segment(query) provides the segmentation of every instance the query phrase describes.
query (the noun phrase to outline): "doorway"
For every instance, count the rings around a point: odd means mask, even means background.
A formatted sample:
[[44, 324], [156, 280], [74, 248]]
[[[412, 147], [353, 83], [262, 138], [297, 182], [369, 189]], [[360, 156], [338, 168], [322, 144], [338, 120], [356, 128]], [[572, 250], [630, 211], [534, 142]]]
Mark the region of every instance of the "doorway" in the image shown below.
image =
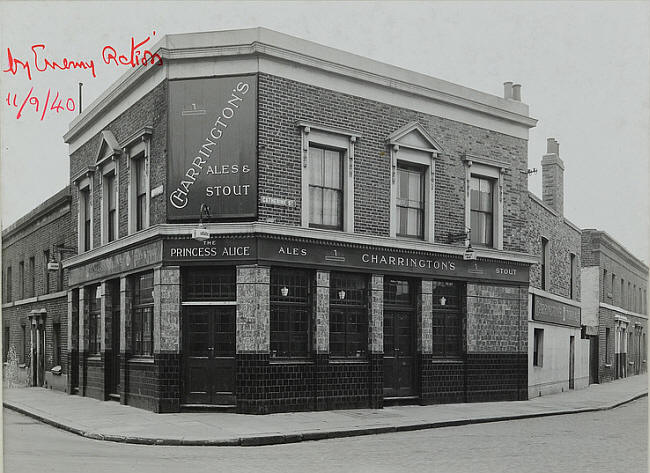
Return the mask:
[[384, 283], [384, 325], [383, 329], [384, 341], [384, 398], [403, 398], [416, 396], [415, 381], [415, 323], [416, 311], [413, 281], [390, 279]]
[[575, 359], [575, 336], [570, 336], [569, 357], [569, 389], [574, 389]]
[[235, 376], [236, 372], [235, 355], [235, 348], [236, 344], [235, 333], [236, 305], [192, 305], [183, 307], [184, 339], [183, 349], [185, 362], [184, 371], [185, 375], [184, 384], [184, 405], [234, 405], [236, 400], [235, 393]]
[[121, 388], [120, 383], [121, 374], [120, 367], [120, 337], [121, 333], [120, 312], [120, 282], [118, 280], [112, 282], [110, 291], [111, 293], [111, 336], [110, 335], [111, 345], [110, 356], [108, 360], [108, 369], [109, 373], [107, 391], [109, 395], [109, 399], [119, 400]]

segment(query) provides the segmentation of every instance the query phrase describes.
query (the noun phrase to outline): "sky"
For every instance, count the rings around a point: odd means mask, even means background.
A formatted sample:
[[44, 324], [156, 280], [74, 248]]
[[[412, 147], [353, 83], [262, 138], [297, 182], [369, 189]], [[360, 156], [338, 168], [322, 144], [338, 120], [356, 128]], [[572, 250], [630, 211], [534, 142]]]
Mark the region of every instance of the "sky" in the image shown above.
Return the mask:
[[[529, 189], [541, 197], [541, 162], [548, 136], [558, 140], [565, 167], [565, 216], [579, 227], [603, 229], [638, 257], [648, 262], [648, 171], [650, 131], [650, 2], [387, 2], [130, 2], [0, 2], [0, 147], [0, 219], [4, 228], [69, 183], [68, 148], [61, 138], [78, 112], [65, 109], [77, 107], [78, 82], [83, 82], [83, 105], [89, 104], [129, 68], [103, 64], [101, 50], [108, 45], [128, 53], [132, 38], [152, 44], [165, 34], [255, 27], [262, 26], [502, 97], [504, 81], [522, 83], [522, 101], [530, 105], [530, 115], [540, 121], [529, 135], [529, 167], [540, 170], [529, 178]], [[94, 78], [90, 69], [39, 72], [33, 69], [31, 81], [20, 66], [14, 75], [9, 68], [8, 47], [17, 59], [31, 59], [32, 45], [45, 45], [42, 56], [54, 60], [95, 60]], [[47, 110], [42, 109], [50, 91]], [[57, 92], [62, 100], [53, 102]]]

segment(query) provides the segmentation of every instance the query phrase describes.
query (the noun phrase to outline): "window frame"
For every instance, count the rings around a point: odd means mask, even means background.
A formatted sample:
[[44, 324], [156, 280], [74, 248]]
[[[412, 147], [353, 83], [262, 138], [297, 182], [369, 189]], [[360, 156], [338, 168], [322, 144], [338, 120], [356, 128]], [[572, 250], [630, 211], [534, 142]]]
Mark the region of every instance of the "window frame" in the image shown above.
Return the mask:
[[[362, 274], [339, 272], [331, 272], [329, 290], [329, 353], [331, 358], [362, 360], [367, 359], [369, 352], [369, 290], [369, 283], [367, 275]], [[343, 331], [333, 331], [333, 323], [334, 315], [342, 316]], [[343, 351], [333, 350], [333, 346], [338, 345], [332, 340], [341, 336], [343, 340]], [[350, 299], [349, 295], [351, 291], [359, 292], [360, 298]], [[344, 299], [340, 299], [339, 294], [341, 290], [346, 292]], [[358, 283], [362, 287], [350, 287]], [[361, 327], [361, 330], [351, 330], [355, 327]], [[335, 281], [345, 283], [336, 285]], [[355, 322], [350, 318], [356, 316]], [[355, 333], [359, 335], [355, 341]], [[360, 317], [364, 319], [359, 322]]]
[[29, 297], [36, 297], [36, 269], [35, 256], [30, 256], [28, 259], [28, 265], [29, 289]]
[[[271, 360], [305, 360], [309, 358], [313, 349], [313, 336], [312, 332], [313, 320], [314, 274], [306, 270], [297, 270], [293, 268], [277, 267], [271, 267], [270, 277], [269, 350]], [[287, 330], [273, 330], [281, 322], [277, 320], [278, 315], [287, 315]], [[302, 338], [306, 338], [304, 351], [292, 352], [292, 347]], [[292, 330], [295, 325], [295, 316], [305, 317], [301, 322], [307, 326], [303, 330]], [[296, 298], [292, 292], [297, 288], [306, 293], [297, 300], [291, 300]], [[281, 290], [285, 286], [289, 291], [286, 296], [281, 295]], [[300, 286], [291, 282], [305, 280], [305, 285]], [[286, 348], [278, 350], [282, 344], [286, 344]]]
[[88, 314], [88, 356], [97, 356], [101, 354], [102, 345], [101, 338], [101, 313], [102, 309], [101, 284], [97, 284], [87, 288]]
[[[149, 358], [153, 357], [154, 351], [154, 271], [148, 271], [129, 276], [132, 293], [131, 322], [131, 356], [139, 358]], [[149, 286], [144, 286], [144, 290], [139, 285], [149, 278], [151, 282], [151, 294], [150, 298], [139, 299], [141, 291], [149, 291]], [[149, 338], [150, 346], [146, 350], [145, 343], [145, 328]], [[148, 326], [145, 322], [145, 318], [148, 318]], [[140, 338], [138, 343], [138, 333]]]
[[[478, 174], [471, 174], [470, 179], [470, 242], [477, 247], [495, 248], [495, 197], [496, 179]], [[473, 184], [477, 180], [480, 195], [484, 182], [489, 188], [490, 211], [482, 210], [479, 203], [479, 209], [475, 208], [472, 196]], [[485, 215], [489, 215], [489, 228], [486, 223], [485, 234], [490, 237], [486, 241], [480, 241], [474, 238], [472, 224], [474, 214]]]
[[[88, 171], [83, 179], [77, 180], [78, 201], [77, 199], [78, 229], [78, 253], [81, 254], [93, 249], [93, 178], [93, 171]], [[87, 229], [86, 222], [90, 222]]]
[[[309, 148], [309, 160], [310, 158], [309, 168], [313, 170], [314, 166], [312, 159], [312, 149], [317, 149], [323, 151], [323, 166], [325, 166], [325, 152], [328, 151], [337, 153], [339, 161], [339, 177], [340, 189], [329, 187], [322, 185], [316, 185], [309, 179], [308, 188], [310, 205], [309, 214], [310, 212], [309, 223], [309, 227], [342, 231], [344, 226], [344, 154], [344, 150], [321, 145], [320, 144], [310, 143]], [[340, 195], [338, 207], [338, 211], [340, 222], [335, 225], [328, 225], [321, 223], [312, 223], [312, 217], [311, 210], [313, 202], [312, 188], [319, 188], [322, 190], [336, 190]], [[323, 200], [321, 200], [321, 208], [323, 208]], [[324, 197], [324, 192], [321, 196]]]
[[[395, 216], [395, 227], [396, 237], [424, 240], [426, 231], [425, 230], [427, 219], [427, 201], [426, 197], [427, 193], [427, 176], [428, 170], [426, 166], [418, 166], [402, 160], [397, 162], [396, 177]], [[404, 171], [410, 173], [419, 174], [420, 196], [419, 203], [420, 201], [421, 208], [399, 205], [403, 197], [399, 197], [401, 180], [400, 171]], [[420, 228], [418, 234], [401, 233], [401, 222], [399, 209], [411, 209], [416, 208], [420, 217]], [[407, 220], [407, 229], [408, 227], [408, 218]]]
[[[356, 141], [362, 136], [358, 133], [338, 128], [320, 125], [304, 121], [298, 121], [296, 125], [301, 129], [301, 182], [301, 226], [307, 228], [322, 229], [354, 233], [354, 203], [355, 171], [354, 167]], [[337, 230], [325, 227], [316, 227], [310, 224], [311, 201], [310, 192], [310, 182], [311, 166], [310, 147], [324, 148], [341, 152], [342, 160], [341, 164], [342, 180], [342, 228]]]
[[550, 277], [550, 267], [549, 263], [550, 257], [550, 239], [546, 237], [542, 236], [540, 239], [541, 244], [540, 259], [540, 285], [542, 290], [547, 291], [549, 290]]
[[6, 271], [6, 282], [5, 286], [6, 294], [5, 300], [7, 303], [12, 302], [13, 295], [12, 274], [12, 266], [8, 264]]
[[[457, 281], [435, 280], [432, 283], [432, 343], [431, 347], [433, 357], [440, 359], [461, 359], [464, 354], [464, 336], [463, 323], [464, 317], [463, 308], [464, 304], [463, 300], [463, 296], [466, 292], [462, 283]], [[453, 329], [458, 330], [456, 334], [457, 342], [455, 350], [449, 350], [448, 335]], [[436, 327], [442, 327], [442, 350], [437, 350], [436, 337]], [[446, 295], [456, 297], [456, 304], [446, 304], [450, 299], [446, 298], [444, 306], [441, 302], [440, 293], [444, 297]], [[442, 318], [442, 324], [436, 322]], [[435, 290], [439, 288], [445, 288], [440, 291]], [[453, 319], [453, 324], [448, 323]]]
[[[102, 176], [101, 182], [102, 186], [101, 199], [101, 223], [100, 227], [102, 244], [106, 244], [119, 239], [119, 167], [115, 155], [102, 166], [101, 172]], [[113, 191], [112, 194], [114, 206], [114, 214], [112, 219], [114, 234], [111, 235], [111, 208], [110, 184], [112, 180]]]
[[573, 300], [577, 298], [576, 284], [577, 268], [577, 255], [571, 251], [569, 254], [570, 277], [569, 290], [569, 298]]
[[[129, 172], [128, 187], [128, 229], [130, 234], [149, 228], [150, 224], [150, 198], [151, 194], [150, 169], [150, 161], [149, 140], [145, 139], [127, 149], [127, 159]], [[139, 177], [138, 172], [143, 172], [142, 177], [144, 188], [138, 195], [138, 185]], [[140, 194], [143, 200], [142, 214], [139, 215], [138, 199]], [[137, 225], [141, 216], [141, 226]]]
[[24, 260], [19, 262], [19, 283], [18, 300], [21, 300], [25, 298], [25, 265]]
[[475, 246], [499, 250], [503, 250], [503, 230], [504, 208], [504, 176], [510, 168], [509, 163], [481, 156], [466, 154], [463, 159], [465, 166], [465, 228], [469, 230], [471, 236], [471, 179], [473, 176], [493, 180], [493, 246], [487, 246], [471, 242]]

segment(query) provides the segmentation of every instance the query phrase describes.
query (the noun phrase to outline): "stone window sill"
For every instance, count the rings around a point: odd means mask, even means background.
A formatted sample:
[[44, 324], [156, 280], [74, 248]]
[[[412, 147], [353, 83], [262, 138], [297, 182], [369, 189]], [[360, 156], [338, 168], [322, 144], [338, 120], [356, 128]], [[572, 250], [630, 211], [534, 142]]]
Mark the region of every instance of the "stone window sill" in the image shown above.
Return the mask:
[[87, 359], [90, 361], [101, 361], [101, 355], [99, 354], [89, 354]]
[[364, 357], [365, 358], [338, 358], [330, 359], [329, 362], [331, 364], [368, 364], [368, 360]]
[[433, 363], [438, 363], [442, 364], [446, 363], [451, 364], [460, 364], [464, 363], [464, 360], [459, 358], [435, 358], [435, 357], [431, 359]]
[[287, 358], [283, 359], [271, 359], [268, 364], [282, 365], [302, 364], [301, 365], [313, 364], [313, 361], [312, 361], [308, 359], [290, 359]]

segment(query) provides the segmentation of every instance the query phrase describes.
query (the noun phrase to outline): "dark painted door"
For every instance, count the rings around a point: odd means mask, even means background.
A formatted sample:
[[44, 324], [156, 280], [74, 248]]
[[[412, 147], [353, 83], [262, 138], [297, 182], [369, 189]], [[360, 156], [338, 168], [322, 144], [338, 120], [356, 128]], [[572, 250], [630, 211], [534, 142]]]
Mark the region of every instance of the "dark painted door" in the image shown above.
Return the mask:
[[574, 382], [575, 360], [575, 336], [570, 336], [569, 359], [569, 389], [574, 389]]
[[590, 350], [589, 373], [589, 383], [591, 384], [598, 383], [598, 348], [598, 336], [589, 336], [590, 344]]
[[184, 330], [185, 336], [184, 347], [185, 359], [184, 404], [200, 404], [231, 405], [235, 404], [235, 320], [236, 308], [232, 306], [184, 306]]
[[414, 348], [414, 310], [385, 310], [384, 315], [384, 397], [405, 397], [415, 395], [414, 383], [415, 379], [414, 373], [415, 369]]

